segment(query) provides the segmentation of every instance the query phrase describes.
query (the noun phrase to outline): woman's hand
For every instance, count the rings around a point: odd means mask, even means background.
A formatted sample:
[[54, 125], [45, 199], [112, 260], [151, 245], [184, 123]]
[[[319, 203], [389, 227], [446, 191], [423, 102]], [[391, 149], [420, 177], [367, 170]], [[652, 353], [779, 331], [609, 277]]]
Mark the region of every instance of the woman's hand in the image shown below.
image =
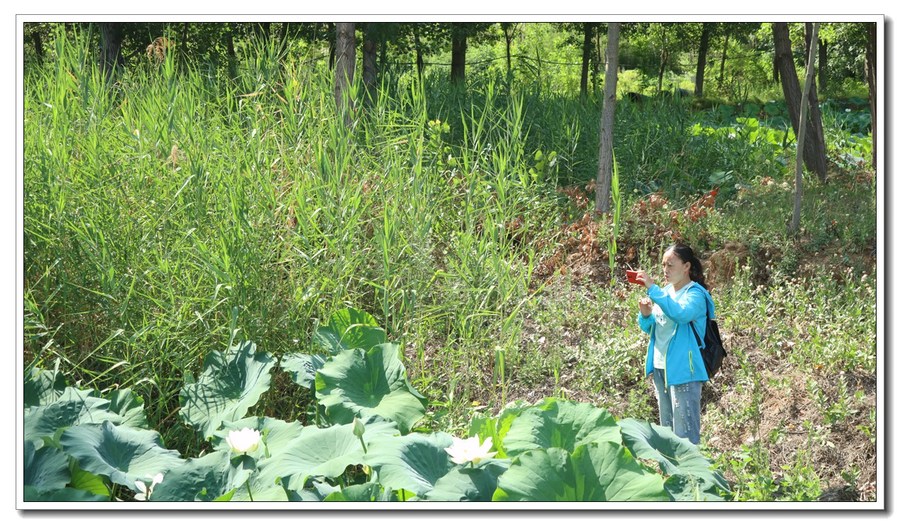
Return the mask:
[[639, 281], [643, 283], [644, 286], [648, 289], [653, 286], [655, 282], [653, 278], [644, 270], [639, 270], [635, 278]]
[[648, 297], [643, 297], [639, 299], [639, 306], [642, 316], [647, 317], [651, 315], [652, 311], [652, 300]]

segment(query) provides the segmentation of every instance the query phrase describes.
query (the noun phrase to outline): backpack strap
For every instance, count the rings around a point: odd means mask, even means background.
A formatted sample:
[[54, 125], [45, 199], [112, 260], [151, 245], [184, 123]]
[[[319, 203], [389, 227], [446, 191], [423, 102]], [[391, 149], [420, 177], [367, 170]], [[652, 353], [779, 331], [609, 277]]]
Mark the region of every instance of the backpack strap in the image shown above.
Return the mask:
[[[702, 349], [705, 345], [699, 336], [694, 324], [695, 321], [691, 321], [690, 324], [691, 329], [694, 334], [698, 344], [698, 347]], [[707, 321], [711, 319], [709, 307], [708, 300], [706, 296], [704, 296], [704, 300], [706, 307], [706, 315]]]

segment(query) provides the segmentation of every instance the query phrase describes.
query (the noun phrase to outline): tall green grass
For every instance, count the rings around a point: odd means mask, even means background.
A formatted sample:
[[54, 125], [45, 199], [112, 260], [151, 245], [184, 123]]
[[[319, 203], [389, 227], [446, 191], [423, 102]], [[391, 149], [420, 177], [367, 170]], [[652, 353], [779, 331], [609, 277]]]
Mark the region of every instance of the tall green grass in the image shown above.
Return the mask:
[[[425, 386], [443, 390], [450, 377], [471, 374], [460, 395], [491, 388], [490, 366], [497, 339], [507, 344], [516, 338], [515, 312], [526, 299], [537, 248], [515, 240], [506, 223], [520, 216], [517, 235], [532, 236], [556, 214], [556, 201], [540, 197], [552, 191], [552, 182], [528, 173], [521, 97], [510, 96], [500, 105], [489, 91], [482, 104], [456, 99], [463, 144], [452, 148], [458, 161], [451, 162], [440, 136], [435, 137], [427, 124], [434, 115], [421, 84], [407, 78], [383, 87], [375, 105], [360, 105], [349, 127], [336, 114], [327, 71], [306, 71], [301, 61], [283, 61], [275, 49], [263, 48], [235, 80], [189, 64], [180, 68], [173, 57], [130, 70], [110, 86], [92, 63], [83, 35], [59, 34], [55, 65], [29, 77], [26, 95], [26, 352], [29, 361], [43, 366], [59, 357], [83, 384], [101, 388], [134, 387], [150, 400], [148, 416], [181, 439], [174, 416], [178, 388], [186, 373], [196, 372], [205, 353], [228, 343], [233, 309], [242, 335], [277, 353], [302, 349], [318, 319], [347, 303], [372, 312], [412, 351], [418, 378]], [[302, 417], [301, 404], [289, 395], [274, 395], [262, 409], [287, 409]]]

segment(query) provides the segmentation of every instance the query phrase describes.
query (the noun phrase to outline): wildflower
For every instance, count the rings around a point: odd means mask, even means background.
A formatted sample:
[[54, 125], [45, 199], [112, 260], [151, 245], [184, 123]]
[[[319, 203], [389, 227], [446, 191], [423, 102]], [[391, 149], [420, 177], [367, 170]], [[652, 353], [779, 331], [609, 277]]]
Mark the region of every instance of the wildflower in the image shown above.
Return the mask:
[[492, 446], [492, 440], [490, 436], [480, 446], [478, 435], [467, 439], [460, 439], [453, 436], [453, 445], [444, 449], [450, 456], [451, 461], [461, 465], [470, 462], [474, 465], [484, 459], [488, 459], [496, 455], [496, 452], [489, 452]]
[[160, 484], [163, 480], [164, 476], [161, 472], [152, 478], [149, 488], [143, 481], [139, 480], [135, 481], [135, 488], [136, 493], [134, 499], [138, 501], [145, 501], [149, 499], [156, 485]]
[[260, 439], [260, 431], [249, 428], [244, 428], [238, 431], [231, 430], [226, 438], [226, 441], [234, 453], [247, 453], [255, 451], [258, 447]]

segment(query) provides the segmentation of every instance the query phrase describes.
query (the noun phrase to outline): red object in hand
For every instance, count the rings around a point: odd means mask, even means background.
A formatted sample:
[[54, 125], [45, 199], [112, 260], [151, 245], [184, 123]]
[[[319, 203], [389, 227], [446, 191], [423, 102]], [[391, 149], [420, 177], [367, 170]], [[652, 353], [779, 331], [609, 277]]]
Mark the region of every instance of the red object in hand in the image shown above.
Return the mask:
[[637, 275], [638, 271], [634, 270], [626, 270], [626, 277], [628, 282], [634, 284], [643, 285], [643, 282], [637, 280]]

